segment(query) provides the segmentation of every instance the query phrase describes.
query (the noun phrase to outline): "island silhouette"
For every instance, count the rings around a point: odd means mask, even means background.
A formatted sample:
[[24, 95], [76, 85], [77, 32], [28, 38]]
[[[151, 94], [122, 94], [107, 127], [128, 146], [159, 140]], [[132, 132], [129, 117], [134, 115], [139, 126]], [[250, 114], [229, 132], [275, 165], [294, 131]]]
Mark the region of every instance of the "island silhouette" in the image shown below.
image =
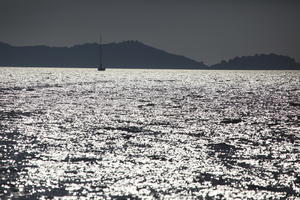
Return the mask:
[[[176, 55], [150, 46], [138, 41], [124, 41], [117, 43], [111, 43], [103, 44], [103, 64], [109, 68], [131, 68], [164, 69], [188, 69], [241, 70], [300, 70], [300, 64], [295, 61], [294, 59], [287, 56], [272, 54], [257, 54], [253, 56], [248, 56], [236, 57], [210, 66], [206, 65], [201, 61], [197, 61], [180, 55]], [[0, 66], [40, 67], [70, 67], [97, 68], [99, 61], [99, 45], [96, 43], [89, 43], [67, 47], [51, 47], [42, 45], [36, 46], [13, 46], [6, 43], [0, 42]]]
[[236, 57], [227, 61], [224, 61], [224, 60], [217, 64], [210, 66], [211, 69], [229, 69], [236, 70], [234, 69], [254, 70], [270, 70], [268, 69], [277, 70], [299, 70], [300, 68], [300, 64], [295, 61], [296, 60], [287, 56], [272, 54], [257, 54], [253, 56], [248, 56]]

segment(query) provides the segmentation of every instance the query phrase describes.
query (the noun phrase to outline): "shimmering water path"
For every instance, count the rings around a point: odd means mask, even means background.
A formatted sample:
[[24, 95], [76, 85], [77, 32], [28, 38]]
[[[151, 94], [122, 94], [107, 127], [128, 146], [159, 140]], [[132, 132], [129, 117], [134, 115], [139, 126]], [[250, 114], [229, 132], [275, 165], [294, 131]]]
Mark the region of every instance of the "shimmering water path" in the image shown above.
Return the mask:
[[47, 199], [51, 198], [82, 199], [262, 199], [295, 199], [300, 197], [300, 71], [225, 71], [111, 70], [99, 72], [93, 69], [0, 68], [0, 199]]

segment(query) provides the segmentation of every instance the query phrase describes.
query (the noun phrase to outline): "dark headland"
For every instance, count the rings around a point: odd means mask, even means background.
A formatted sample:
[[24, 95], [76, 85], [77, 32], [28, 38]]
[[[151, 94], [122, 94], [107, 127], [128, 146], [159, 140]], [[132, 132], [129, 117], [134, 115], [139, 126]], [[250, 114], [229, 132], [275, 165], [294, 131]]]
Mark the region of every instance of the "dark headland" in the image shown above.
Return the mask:
[[211, 69], [224, 69], [241, 70], [239, 69], [248, 70], [300, 70], [300, 64], [295, 61], [294, 59], [287, 56], [272, 54], [257, 54], [253, 56], [248, 56], [236, 57], [227, 61], [224, 61], [224, 60], [217, 64], [210, 66]]
[[[200, 61], [196, 61], [187, 57], [170, 53], [147, 45], [138, 41], [123, 41], [125, 42], [103, 44], [103, 51], [104, 65], [108, 68], [131, 68], [164, 69], [211, 69], [234, 70], [300, 70], [300, 64], [295, 61], [294, 59], [287, 56], [272, 54], [258, 54], [251, 56], [236, 57], [227, 61], [222, 61], [217, 64], [209, 66]], [[93, 68], [97, 67], [99, 62], [99, 46], [95, 43], [90, 43], [68, 47], [31, 46], [12, 46], [8, 44], [0, 42], [0, 66], [13, 66], [36, 67], [70, 67]]]

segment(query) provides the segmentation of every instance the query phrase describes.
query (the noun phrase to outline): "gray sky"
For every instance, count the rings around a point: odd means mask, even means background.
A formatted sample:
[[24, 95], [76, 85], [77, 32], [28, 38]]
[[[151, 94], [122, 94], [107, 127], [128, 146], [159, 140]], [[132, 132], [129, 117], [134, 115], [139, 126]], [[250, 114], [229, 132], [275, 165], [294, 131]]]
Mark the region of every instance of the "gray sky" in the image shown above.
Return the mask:
[[138, 40], [152, 46], [174, 53], [184, 55], [199, 61], [203, 61], [207, 64], [212, 64], [235, 56], [250, 55], [257, 53], [274, 53], [291, 56], [300, 62], [300, 0], [0, 0], [0, 40], [14, 45], [33, 45], [68, 46], [88, 42], [94, 42], [98, 40], [98, 33], [102, 32], [105, 43], [110, 42], [128, 40]]

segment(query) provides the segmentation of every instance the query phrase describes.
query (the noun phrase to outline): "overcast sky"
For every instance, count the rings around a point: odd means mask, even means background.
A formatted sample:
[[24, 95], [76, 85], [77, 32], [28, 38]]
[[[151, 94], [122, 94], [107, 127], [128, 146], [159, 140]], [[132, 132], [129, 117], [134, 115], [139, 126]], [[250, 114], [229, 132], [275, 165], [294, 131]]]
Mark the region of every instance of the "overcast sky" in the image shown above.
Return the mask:
[[300, 62], [300, 0], [0, 0], [0, 41], [6, 42], [13, 45], [35, 45], [68, 46], [88, 42], [96, 42], [100, 31], [103, 35], [105, 43], [126, 40], [138, 40], [152, 46], [174, 53], [184, 55], [199, 61], [203, 61], [207, 64], [212, 64], [235, 56], [250, 55], [257, 53], [274, 53], [291, 56]]

